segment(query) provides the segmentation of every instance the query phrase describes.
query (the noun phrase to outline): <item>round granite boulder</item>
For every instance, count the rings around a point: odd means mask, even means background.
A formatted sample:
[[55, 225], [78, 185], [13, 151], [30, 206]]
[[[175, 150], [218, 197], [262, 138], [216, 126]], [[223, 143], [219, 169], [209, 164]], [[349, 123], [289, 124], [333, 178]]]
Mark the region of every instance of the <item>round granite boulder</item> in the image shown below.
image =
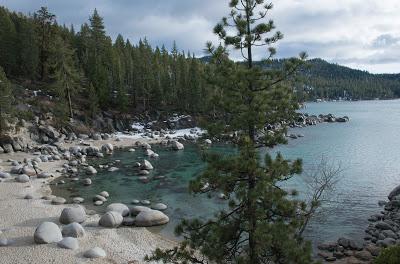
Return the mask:
[[108, 212], [112, 211], [120, 213], [123, 217], [126, 216], [128, 216], [130, 212], [129, 208], [125, 204], [119, 203], [113, 203], [109, 205], [108, 205], [106, 209], [107, 213]]
[[165, 214], [160, 211], [156, 210], [150, 210], [140, 212], [135, 219], [135, 225], [141, 227], [147, 227], [154, 226], [163, 225], [169, 222], [169, 218]]
[[49, 222], [42, 222], [36, 229], [34, 233], [34, 240], [37, 244], [41, 244], [56, 243], [62, 240], [62, 234], [59, 228], [55, 223]]
[[81, 206], [77, 205], [77, 206], [65, 208], [63, 209], [59, 219], [60, 223], [65, 224], [69, 224], [74, 222], [79, 223], [83, 223], [86, 219], [86, 214], [85, 209]]
[[110, 228], [114, 228], [118, 227], [122, 224], [123, 220], [123, 218], [121, 214], [117, 212], [113, 211], [109, 211], [100, 218], [99, 223], [100, 226]]
[[62, 230], [62, 235], [65, 237], [72, 237], [77, 238], [84, 237], [86, 234], [84, 228], [78, 223], [74, 222], [63, 227]]

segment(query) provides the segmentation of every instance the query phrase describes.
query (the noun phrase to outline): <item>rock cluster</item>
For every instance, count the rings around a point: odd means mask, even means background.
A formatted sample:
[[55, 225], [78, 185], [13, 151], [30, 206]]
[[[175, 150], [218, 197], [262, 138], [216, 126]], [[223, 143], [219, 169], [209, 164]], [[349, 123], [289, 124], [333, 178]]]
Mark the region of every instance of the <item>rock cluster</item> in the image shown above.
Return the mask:
[[351, 239], [341, 238], [335, 243], [328, 243], [320, 244], [318, 247], [321, 252], [319, 252], [319, 256], [327, 261], [334, 261], [340, 259], [348, 259], [349, 263], [371, 263], [376, 256], [378, 256], [382, 248], [385, 248], [393, 245], [400, 244], [400, 185], [395, 188], [392, 191], [388, 196], [389, 201], [378, 201], [379, 206], [384, 206], [384, 210], [381, 212], [370, 216], [368, 220], [370, 223], [366, 229], [363, 243], [359, 243]]

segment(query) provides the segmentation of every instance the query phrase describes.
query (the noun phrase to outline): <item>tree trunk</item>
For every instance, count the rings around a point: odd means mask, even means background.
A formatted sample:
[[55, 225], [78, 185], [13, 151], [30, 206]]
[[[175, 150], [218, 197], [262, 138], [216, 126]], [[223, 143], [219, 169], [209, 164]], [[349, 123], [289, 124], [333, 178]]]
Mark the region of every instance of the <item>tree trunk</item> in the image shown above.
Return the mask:
[[70, 90], [68, 85], [68, 83], [66, 87], [67, 89], [68, 104], [69, 106], [70, 118], [73, 119], [74, 115], [73, 117], [73, 112], [71, 98]]

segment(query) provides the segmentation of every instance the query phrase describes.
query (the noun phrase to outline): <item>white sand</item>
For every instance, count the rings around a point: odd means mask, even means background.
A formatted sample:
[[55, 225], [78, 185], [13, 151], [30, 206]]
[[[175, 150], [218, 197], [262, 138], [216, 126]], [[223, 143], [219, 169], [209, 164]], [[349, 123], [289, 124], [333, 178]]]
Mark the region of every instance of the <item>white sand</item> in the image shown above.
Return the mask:
[[[52, 192], [47, 182], [51, 180], [35, 179], [28, 183], [17, 183], [12, 179], [0, 182], [0, 238], [6, 238], [15, 242], [11, 245], [6, 247], [0, 247], [0, 264], [33, 263], [37, 264], [54, 263], [129, 263], [146, 263], [142, 260], [146, 254], [150, 254], [157, 247], [165, 248], [172, 247], [175, 243], [150, 232], [144, 228], [130, 228], [106, 229], [98, 227], [97, 223], [99, 218], [97, 214], [90, 216], [83, 224], [87, 234], [84, 238], [79, 238], [80, 248], [75, 251], [58, 248], [56, 244], [38, 245], [34, 243], [33, 236], [36, 227], [43, 221], [50, 221], [60, 225], [58, 218], [63, 208], [69, 205], [51, 205], [49, 201], [39, 199], [44, 195], [48, 195]], [[13, 154], [0, 154], [0, 167], [9, 172], [10, 163], [6, 162], [9, 158], [20, 161], [26, 157], [31, 158], [31, 154], [23, 153], [15, 153]], [[107, 257], [103, 259], [89, 260], [82, 257], [85, 251], [97, 246], [102, 248], [107, 252]], [[105, 141], [89, 141], [97, 147], [107, 142], [120, 147], [128, 147], [133, 146], [137, 139], [123, 139], [119, 141], [111, 140]], [[57, 176], [56, 169], [60, 168], [65, 161], [40, 163], [39, 167], [46, 172], [53, 173]], [[29, 193], [34, 196], [34, 200], [24, 200], [24, 196]]]

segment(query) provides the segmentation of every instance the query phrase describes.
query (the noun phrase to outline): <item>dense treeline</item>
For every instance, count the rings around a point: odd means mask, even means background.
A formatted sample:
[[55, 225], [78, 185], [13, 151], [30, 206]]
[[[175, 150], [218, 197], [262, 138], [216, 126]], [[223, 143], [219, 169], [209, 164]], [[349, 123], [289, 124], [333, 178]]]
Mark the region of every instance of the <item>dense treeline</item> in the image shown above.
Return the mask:
[[[106, 33], [102, 18], [95, 9], [87, 24], [83, 24], [77, 33], [73, 27], [61, 26], [57, 24], [56, 16], [43, 7], [32, 15], [28, 16], [20, 13], [11, 12], [0, 6], [0, 64], [9, 79], [15, 81], [21, 81], [39, 84], [41, 88], [58, 99], [59, 113], [72, 117], [75, 109], [84, 109], [90, 115], [95, 115], [98, 111], [106, 109], [114, 109], [122, 112], [135, 109], [144, 111], [155, 110], [163, 110], [187, 112], [198, 112], [203, 110], [206, 104], [207, 94], [204, 78], [206, 69], [206, 65], [198, 60], [191, 53], [180, 52], [175, 44], [171, 52], [164, 47], [151, 47], [145, 38], [134, 44], [119, 35], [114, 42]], [[86, 98], [82, 106], [82, 99]]]
[[301, 73], [303, 77], [305, 85], [305, 89], [310, 98], [325, 98], [336, 99], [340, 97], [343, 98], [348, 98], [356, 100], [365, 99], [372, 99], [377, 98], [384, 99], [398, 97], [400, 96], [400, 78], [398, 75], [384, 74], [386, 75], [372, 74], [365, 71], [357, 70], [335, 64], [332, 64], [320, 59], [313, 59], [308, 62], [308, 66], [303, 69]]

